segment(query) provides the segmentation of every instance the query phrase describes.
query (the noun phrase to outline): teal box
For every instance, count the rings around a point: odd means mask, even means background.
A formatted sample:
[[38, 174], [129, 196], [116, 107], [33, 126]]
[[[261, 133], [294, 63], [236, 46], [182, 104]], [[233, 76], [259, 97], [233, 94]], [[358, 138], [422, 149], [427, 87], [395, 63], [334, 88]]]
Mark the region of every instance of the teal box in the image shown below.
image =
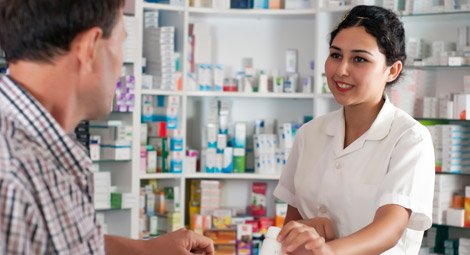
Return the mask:
[[246, 124], [244, 123], [236, 123], [235, 126], [234, 139], [233, 137], [234, 143], [234, 147], [237, 148], [245, 148], [246, 146]]
[[254, 9], [268, 9], [269, 7], [269, 0], [254, 0]]
[[232, 173], [233, 171], [233, 148], [229, 147], [226, 147], [224, 151], [223, 166], [222, 173]]

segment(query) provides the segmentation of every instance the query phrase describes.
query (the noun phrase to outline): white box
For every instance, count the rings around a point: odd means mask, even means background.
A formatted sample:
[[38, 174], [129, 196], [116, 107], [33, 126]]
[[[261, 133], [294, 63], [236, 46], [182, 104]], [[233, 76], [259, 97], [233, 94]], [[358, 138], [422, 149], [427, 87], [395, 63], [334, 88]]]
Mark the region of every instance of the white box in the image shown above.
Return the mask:
[[470, 94], [458, 94], [454, 96], [454, 110], [455, 108], [454, 115], [454, 119], [461, 119], [466, 120], [470, 119]]
[[151, 151], [147, 151], [147, 159], [146, 164], [147, 162], [146, 172], [149, 173], [156, 173], [157, 169], [157, 151], [155, 150], [156, 148], [155, 149]]
[[[297, 54], [297, 50], [295, 49], [288, 49], [286, 52], [286, 72], [289, 73], [297, 73], [297, 63], [298, 59]], [[287, 0], [286, 3], [287, 5]], [[287, 7], [286, 9], [288, 9]]]
[[222, 172], [227, 173], [232, 173], [233, 171], [233, 149], [232, 147], [228, 147], [224, 149], [224, 154], [223, 167]]
[[447, 213], [446, 220], [447, 220], [446, 224], [448, 225], [460, 227], [464, 227], [464, 209], [459, 209], [449, 208], [448, 210], [447, 208]]
[[97, 143], [90, 143], [89, 146], [89, 151], [90, 157], [92, 161], [96, 161], [100, 160], [100, 145]]
[[195, 173], [197, 168], [197, 157], [190, 156], [186, 156], [185, 158], [184, 165], [185, 173]]
[[218, 134], [217, 137], [217, 153], [223, 153], [223, 152], [227, 145], [227, 135], [225, 134]]
[[460, 66], [465, 65], [465, 59], [464, 57], [460, 57], [456, 56], [458, 57], [450, 56], [452, 57], [449, 57], [448, 61], [448, 65], [451, 66]]
[[218, 134], [217, 130], [217, 126], [213, 124], [208, 124], [207, 129], [207, 140], [208, 142], [207, 147], [210, 148], [217, 148], [217, 134]]
[[466, 75], [465, 77], [464, 75], [464, 93], [470, 93], [470, 75]]
[[145, 145], [147, 144], [147, 140], [148, 136], [147, 138], [148, 127], [147, 123], [141, 123], [140, 134], [140, 143], [141, 145]]
[[210, 148], [206, 150], [206, 162], [205, 172], [209, 173], [213, 173], [215, 172], [216, 162], [216, 149], [212, 148]]

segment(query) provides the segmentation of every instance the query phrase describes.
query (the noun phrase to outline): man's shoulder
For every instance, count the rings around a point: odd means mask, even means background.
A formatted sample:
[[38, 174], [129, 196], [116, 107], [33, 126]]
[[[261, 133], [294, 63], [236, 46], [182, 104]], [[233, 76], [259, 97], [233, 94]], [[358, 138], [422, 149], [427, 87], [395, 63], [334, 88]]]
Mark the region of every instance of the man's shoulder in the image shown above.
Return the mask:
[[40, 160], [42, 164], [49, 159], [48, 152], [39, 146], [32, 138], [28, 136], [24, 129], [17, 125], [13, 121], [3, 118], [0, 121], [3, 127], [9, 126], [9, 128], [0, 128], [0, 179], [17, 178], [21, 178], [26, 174], [25, 171], [31, 171], [28, 166], [39, 162]]

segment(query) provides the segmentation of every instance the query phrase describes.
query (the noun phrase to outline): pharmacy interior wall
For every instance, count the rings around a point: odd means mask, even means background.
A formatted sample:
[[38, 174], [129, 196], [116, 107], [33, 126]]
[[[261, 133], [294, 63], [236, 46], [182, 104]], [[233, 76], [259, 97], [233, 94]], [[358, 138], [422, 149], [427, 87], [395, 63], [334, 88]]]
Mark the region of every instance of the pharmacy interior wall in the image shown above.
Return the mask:
[[194, 15], [190, 17], [190, 23], [202, 23], [210, 25], [212, 36], [212, 54], [213, 64], [221, 64], [226, 68], [225, 76], [235, 78], [235, 72], [242, 71], [242, 58], [248, 57], [253, 59], [253, 68], [260, 69], [270, 74], [273, 69], [278, 69], [281, 75], [285, 75], [286, 49], [298, 49], [298, 69], [301, 76], [310, 75], [314, 75], [310, 70], [310, 61], [314, 61], [314, 46], [315, 42], [314, 31], [314, 15], [293, 19], [287, 19], [283, 16], [275, 17], [263, 17], [247, 16], [243, 17], [233, 16], [226, 17], [218, 16], [213, 17], [209, 15]]
[[[231, 114], [231, 123], [241, 122], [250, 123], [254, 123], [255, 120], [274, 119], [279, 123], [290, 122], [302, 123], [304, 116], [312, 116], [313, 103], [313, 99], [289, 99], [267, 98], [260, 99], [258, 98], [217, 98], [220, 100], [227, 100], [232, 103]], [[209, 102], [215, 98], [210, 97], [190, 97], [188, 100], [186, 124], [187, 122], [187, 144], [188, 148], [199, 149], [205, 148], [203, 144], [206, 138], [206, 133], [207, 117], [209, 110]]]

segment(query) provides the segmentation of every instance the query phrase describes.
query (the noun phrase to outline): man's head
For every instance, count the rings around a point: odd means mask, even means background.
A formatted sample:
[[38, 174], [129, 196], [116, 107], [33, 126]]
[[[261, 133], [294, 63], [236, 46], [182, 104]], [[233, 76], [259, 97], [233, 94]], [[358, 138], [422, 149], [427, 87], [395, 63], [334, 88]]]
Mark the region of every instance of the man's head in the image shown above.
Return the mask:
[[[122, 53], [122, 44], [126, 35], [124, 27], [123, 16], [124, 0], [0, 0], [0, 43], [10, 64], [12, 78], [17, 78], [28, 76], [34, 70], [40, 70], [35, 73], [43, 73], [47, 69], [52, 71], [48, 77], [43, 77], [56, 87], [46, 89], [57, 89], [55, 95], [48, 95], [44, 101], [56, 101], [65, 95], [74, 95], [70, 98], [66, 97], [70, 104], [61, 104], [70, 107], [69, 112], [75, 110], [76, 118], [89, 119], [98, 119], [109, 113], [117, 79], [120, 75], [123, 58]], [[36, 93], [47, 90], [35, 80], [23, 81], [23, 85], [36, 86]], [[14, 69], [22, 71], [15, 77]]]
[[109, 38], [119, 16], [119, 12], [124, 3], [124, 0], [82, 0], [78, 1], [74, 0], [0, 0], [0, 42], [1, 48], [5, 51], [7, 60], [11, 63], [21, 60], [37, 61], [50, 63], [54, 58], [67, 52], [73, 39], [82, 32], [94, 27], [98, 27], [102, 29], [103, 33], [103, 38]]

